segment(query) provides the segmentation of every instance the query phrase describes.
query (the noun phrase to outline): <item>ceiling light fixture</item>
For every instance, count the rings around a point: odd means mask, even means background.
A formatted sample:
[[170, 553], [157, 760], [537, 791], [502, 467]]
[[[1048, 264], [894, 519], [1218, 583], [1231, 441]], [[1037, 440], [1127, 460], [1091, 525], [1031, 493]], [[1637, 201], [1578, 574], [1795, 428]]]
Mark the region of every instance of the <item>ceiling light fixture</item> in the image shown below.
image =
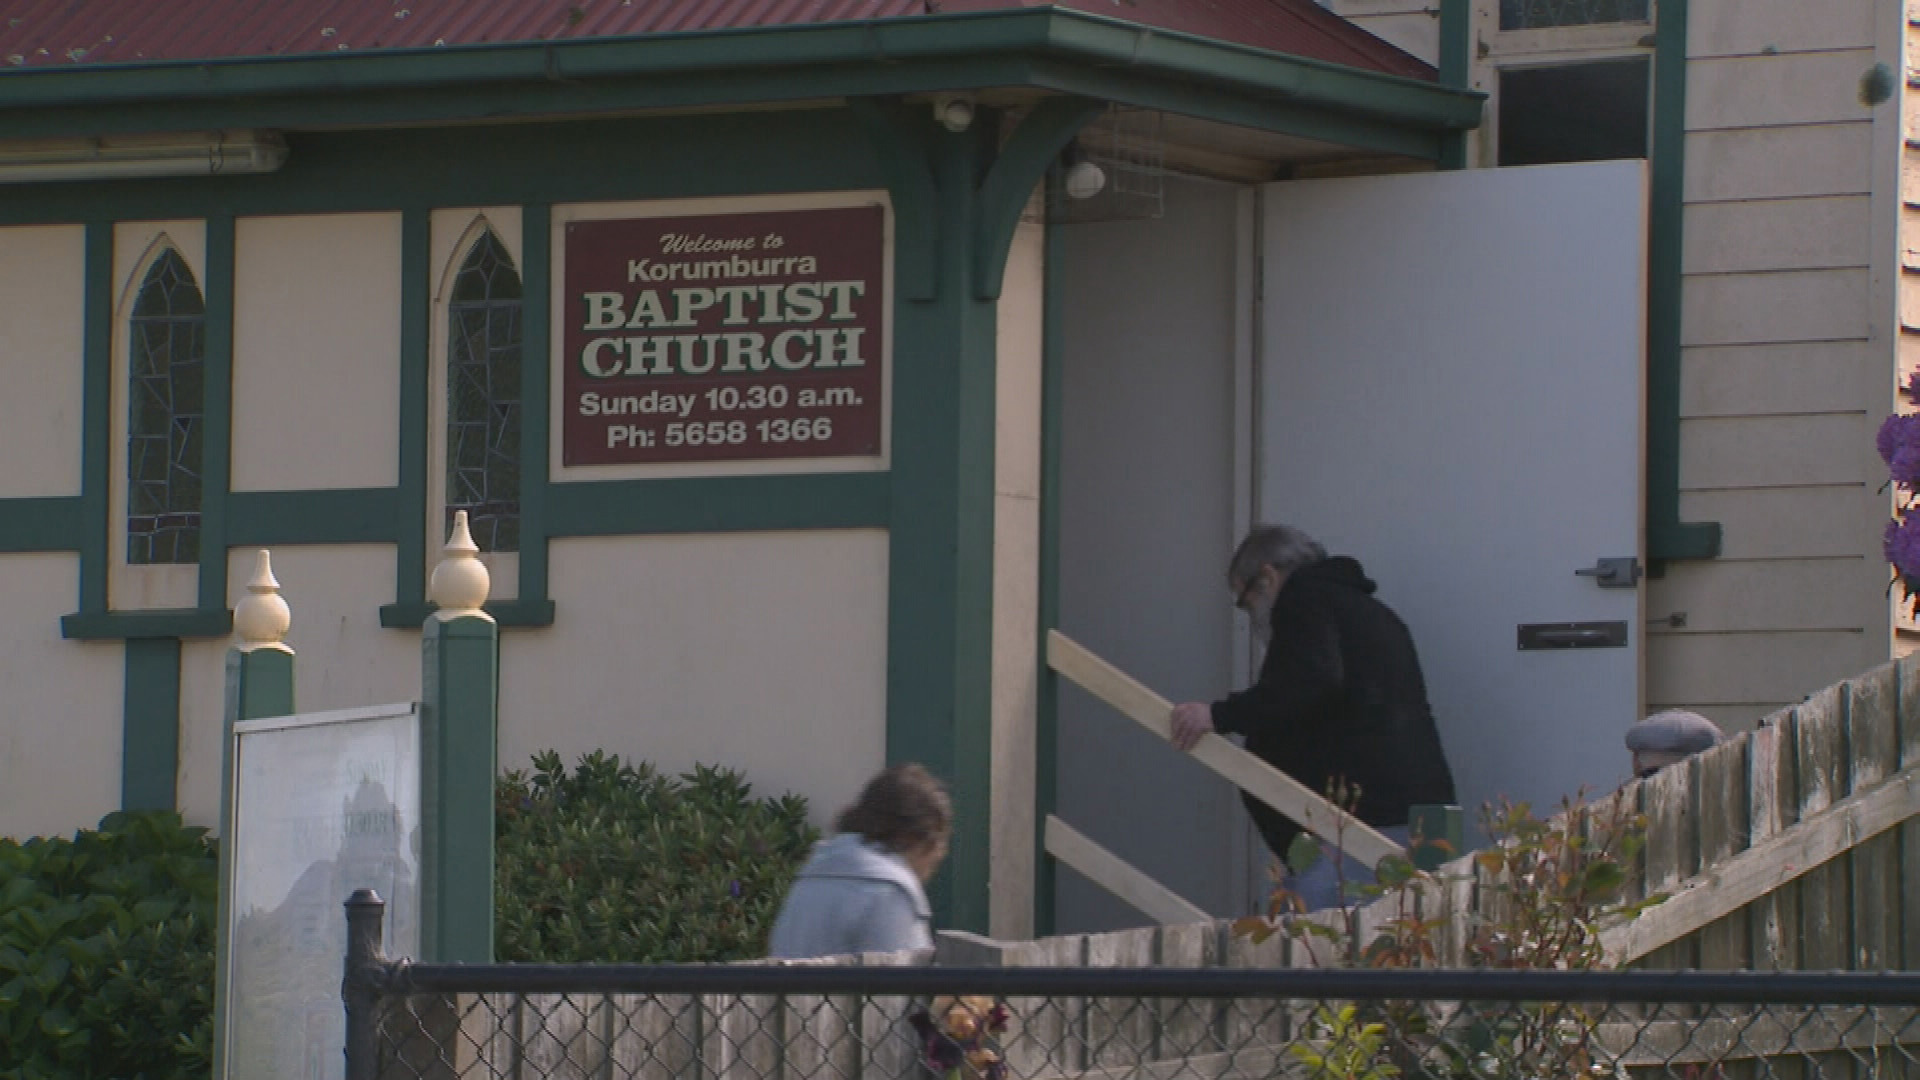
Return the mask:
[[82, 139], [0, 140], [0, 183], [30, 183], [117, 178], [145, 178], [269, 173], [279, 169], [289, 154], [284, 140], [275, 132], [243, 130], [184, 134], [114, 136]]

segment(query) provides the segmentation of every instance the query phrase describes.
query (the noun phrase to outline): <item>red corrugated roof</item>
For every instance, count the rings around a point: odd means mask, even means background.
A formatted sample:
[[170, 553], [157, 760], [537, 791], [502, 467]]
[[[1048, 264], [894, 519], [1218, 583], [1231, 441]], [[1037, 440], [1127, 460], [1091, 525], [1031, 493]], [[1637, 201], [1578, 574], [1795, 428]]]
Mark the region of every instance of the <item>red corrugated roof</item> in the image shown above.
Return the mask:
[[0, 75], [8, 68], [299, 55], [346, 51], [613, 37], [720, 29], [894, 18], [948, 12], [1056, 6], [1289, 54], [1418, 78], [1432, 78], [1429, 66], [1306, 0], [0, 0]]

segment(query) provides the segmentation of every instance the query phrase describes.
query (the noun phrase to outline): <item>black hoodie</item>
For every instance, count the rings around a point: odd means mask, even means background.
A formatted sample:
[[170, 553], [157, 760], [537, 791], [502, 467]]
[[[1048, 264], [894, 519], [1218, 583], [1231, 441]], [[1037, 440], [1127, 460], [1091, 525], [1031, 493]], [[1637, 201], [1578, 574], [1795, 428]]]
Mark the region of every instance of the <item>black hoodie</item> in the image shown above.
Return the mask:
[[[1248, 750], [1323, 795], [1337, 779], [1360, 789], [1356, 816], [1375, 827], [1405, 824], [1412, 804], [1450, 804], [1456, 799], [1411, 636], [1398, 616], [1373, 596], [1376, 586], [1352, 558], [1335, 557], [1296, 568], [1287, 578], [1271, 610], [1271, 637], [1256, 684], [1212, 705], [1215, 729], [1246, 736]], [[1250, 796], [1245, 801], [1270, 848], [1282, 858], [1301, 828]]]

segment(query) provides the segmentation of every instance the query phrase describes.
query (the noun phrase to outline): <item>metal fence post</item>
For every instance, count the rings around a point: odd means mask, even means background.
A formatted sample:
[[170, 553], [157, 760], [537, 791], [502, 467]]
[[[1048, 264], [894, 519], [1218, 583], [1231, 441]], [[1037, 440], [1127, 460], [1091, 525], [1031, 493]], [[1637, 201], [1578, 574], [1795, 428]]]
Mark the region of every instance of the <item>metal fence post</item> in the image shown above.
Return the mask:
[[345, 1080], [374, 1080], [378, 1071], [378, 996], [375, 975], [384, 961], [382, 935], [385, 903], [373, 889], [363, 888], [355, 891], [344, 904], [347, 923], [347, 946], [342, 991], [345, 1013]]

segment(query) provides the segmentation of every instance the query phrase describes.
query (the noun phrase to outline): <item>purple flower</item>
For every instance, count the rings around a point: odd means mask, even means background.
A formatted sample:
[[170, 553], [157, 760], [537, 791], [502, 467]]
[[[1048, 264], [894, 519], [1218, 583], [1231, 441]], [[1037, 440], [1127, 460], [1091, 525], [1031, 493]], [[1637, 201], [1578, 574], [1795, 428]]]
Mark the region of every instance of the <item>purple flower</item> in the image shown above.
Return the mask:
[[1920, 514], [1890, 520], [1885, 530], [1883, 538], [1883, 552], [1888, 562], [1905, 578], [1912, 580], [1920, 579]]
[[1883, 460], [1891, 467], [1901, 448], [1920, 448], [1920, 414], [1896, 414], [1887, 417], [1876, 434], [1876, 447]]
[[943, 1073], [959, 1067], [964, 1062], [964, 1051], [956, 1041], [937, 1028], [929, 1016], [924, 1011], [915, 1013], [909, 1017], [910, 1022], [919, 1034], [922, 1042], [922, 1061], [933, 1071]]
[[1920, 485], [1920, 446], [1909, 445], [1899, 445], [1889, 463], [1889, 471], [1894, 482], [1912, 488]]
[[1901, 387], [1901, 392], [1911, 404], [1920, 405], [1920, 371], [1916, 371]]
[[733, 880], [730, 884], [730, 893], [733, 898], [739, 898], [742, 894], [742, 888], [739, 880]]

